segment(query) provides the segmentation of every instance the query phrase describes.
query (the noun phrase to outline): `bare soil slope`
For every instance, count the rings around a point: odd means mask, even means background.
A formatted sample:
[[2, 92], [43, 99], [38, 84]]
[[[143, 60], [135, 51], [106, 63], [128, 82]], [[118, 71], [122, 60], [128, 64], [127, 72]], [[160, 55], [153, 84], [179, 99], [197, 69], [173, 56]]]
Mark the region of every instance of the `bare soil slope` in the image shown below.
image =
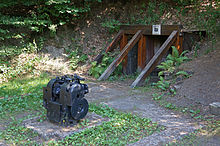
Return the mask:
[[[213, 102], [220, 102], [220, 63], [219, 65], [220, 59], [220, 44], [217, 40], [217, 43], [213, 46], [214, 50], [213, 49], [209, 54], [203, 52], [207, 52], [207, 50], [211, 49], [211, 46], [206, 44], [207, 43], [202, 44], [201, 50], [199, 50], [200, 54], [198, 58], [193, 58], [192, 61], [187, 62], [182, 65], [182, 68], [187, 71], [192, 71], [193, 73], [192, 77], [189, 78], [184, 80], [182, 84], [178, 85], [181, 87], [177, 90], [177, 95], [173, 98], [167, 99], [179, 106], [187, 107], [190, 106], [198, 106], [203, 107], [202, 110], [208, 112], [208, 105]], [[219, 40], [219, 37], [216, 39]]]

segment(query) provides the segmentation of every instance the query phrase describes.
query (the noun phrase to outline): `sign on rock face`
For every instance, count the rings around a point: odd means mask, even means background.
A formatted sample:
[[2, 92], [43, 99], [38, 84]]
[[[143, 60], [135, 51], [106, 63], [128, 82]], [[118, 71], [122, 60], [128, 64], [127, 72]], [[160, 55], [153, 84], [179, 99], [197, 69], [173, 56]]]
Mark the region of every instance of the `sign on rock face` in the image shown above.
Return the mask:
[[161, 25], [152, 25], [152, 35], [161, 35]]
[[88, 103], [86, 99], [84, 97], [85, 94], [89, 92], [88, 90], [88, 86], [85, 84], [81, 84], [80, 81], [85, 79], [80, 77], [75, 74], [74, 76], [67, 76], [67, 75], [60, 77], [56, 77], [56, 79], [51, 79], [46, 87], [43, 88], [43, 102], [44, 106], [47, 110], [47, 118], [52, 122], [68, 125], [85, 117], [88, 111]]

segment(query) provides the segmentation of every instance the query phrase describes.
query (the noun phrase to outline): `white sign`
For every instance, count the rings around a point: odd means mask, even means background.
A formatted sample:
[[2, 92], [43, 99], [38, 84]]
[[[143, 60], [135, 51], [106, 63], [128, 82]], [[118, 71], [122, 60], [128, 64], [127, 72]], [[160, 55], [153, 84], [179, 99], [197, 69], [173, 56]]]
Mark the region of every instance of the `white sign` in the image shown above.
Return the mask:
[[152, 25], [152, 35], [161, 35], [161, 25]]

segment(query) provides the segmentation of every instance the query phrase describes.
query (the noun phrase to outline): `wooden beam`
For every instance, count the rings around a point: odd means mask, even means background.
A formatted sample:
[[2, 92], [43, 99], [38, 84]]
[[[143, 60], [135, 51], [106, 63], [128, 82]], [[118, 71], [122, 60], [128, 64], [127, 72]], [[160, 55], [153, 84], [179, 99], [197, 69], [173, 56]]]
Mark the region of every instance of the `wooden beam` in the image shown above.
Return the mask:
[[114, 38], [110, 44], [105, 51], [106, 53], [113, 50], [117, 43], [120, 41], [124, 34], [124, 30], [120, 30], [116, 36]]
[[[152, 25], [121, 25], [120, 28], [123, 29], [125, 34], [131, 34], [131, 35], [136, 33], [139, 30], [146, 30], [143, 33], [143, 35], [152, 35]], [[174, 30], [180, 31], [182, 29], [182, 25], [161, 25], [161, 35], [165, 35], [169, 36], [172, 32]]]
[[122, 61], [127, 54], [128, 54], [129, 50], [131, 50], [138, 41], [139, 40], [141, 36], [143, 31], [141, 30], [139, 30], [132, 38], [127, 44], [124, 48], [116, 58], [105, 71], [99, 78], [98, 80], [106, 80], [116, 68]]
[[146, 60], [146, 36], [142, 35], [141, 39], [139, 40], [138, 47], [138, 70], [142, 70], [144, 68]]
[[146, 36], [143, 35], [143, 39], [142, 50], [142, 54], [143, 52], [142, 57], [142, 64], [141, 69], [145, 69], [144, 68], [146, 64]]
[[123, 29], [122, 31], [121, 29], [117, 34], [112, 41], [105, 50], [101, 51], [101, 53], [100, 53], [95, 57], [94, 61], [98, 61], [96, 62], [101, 63], [103, 56], [104, 51], [106, 53], [110, 51], [114, 50], [117, 44], [121, 39], [124, 33]]
[[[127, 44], [128, 43], [128, 39], [127, 35], [123, 34], [120, 44], [120, 51], [122, 51]], [[123, 68], [123, 72], [125, 75], [126, 71], [127, 63], [128, 56], [126, 55], [122, 63]]]
[[141, 84], [144, 80], [153, 70], [157, 65], [157, 64], [161, 59], [166, 52], [168, 51], [172, 44], [176, 41], [177, 33], [178, 33], [177, 31], [173, 31], [167, 39], [160, 48], [150, 61], [145, 67], [138, 77], [136, 79], [132, 84], [131, 87], [133, 88]]

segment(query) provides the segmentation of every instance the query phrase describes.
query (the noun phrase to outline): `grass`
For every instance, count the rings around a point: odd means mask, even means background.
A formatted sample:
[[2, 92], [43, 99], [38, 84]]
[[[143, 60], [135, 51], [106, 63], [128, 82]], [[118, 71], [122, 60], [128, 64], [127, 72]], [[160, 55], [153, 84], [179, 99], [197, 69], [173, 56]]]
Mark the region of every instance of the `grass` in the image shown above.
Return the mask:
[[16, 117], [19, 113], [29, 111], [29, 112], [34, 111], [45, 111], [43, 107], [42, 106], [42, 87], [46, 85], [49, 80], [49, 79], [48, 75], [44, 74], [43, 73], [40, 77], [36, 78], [23, 78], [16, 79], [6, 83], [1, 84], [0, 87], [0, 110], [2, 111], [0, 114], [0, 119], [5, 120], [3, 119], [7, 119], [10, 117]]
[[12, 80], [9, 82], [2, 83], [0, 86], [0, 97], [4, 97], [7, 98], [11, 96], [18, 96], [25, 95], [25, 94], [37, 92], [38, 91], [43, 89], [41, 88], [47, 84], [49, 80], [49, 76], [46, 74], [41, 74], [40, 77], [36, 78], [30, 77], [32, 78], [26, 77], [21, 77], [14, 80]]
[[[90, 102], [89, 111], [94, 112], [99, 115], [103, 117], [108, 117], [110, 120], [102, 123], [101, 125], [90, 128], [87, 128], [80, 132], [69, 136], [62, 140], [52, 140], [46, 141], [40, 138], [38, 134], [30, 129], [27, 128], [22, 125], [23, 120], [36, 116], [41, 116], [39, 122], [46, 119], [46, 111], [42, 105], [42, 87], [47, 85], [49, 80], [49, 76], [45, 74], [40, 75], [42, 76], [35, 78], [27, 77], [16, 79], [6, 83], [0, 84], [0, 110], [2, 111], [0, 114], [0, 126], [4, 125], [5, 127], [0, 133], [0, 141], [12, 145], [79, 145], [124, 145], [129, 143], [133, 143], [144, 137], [148, 136], [157, 131], [160, 131], [164, 129], [164, 127], [160, 126], [156, 123], [151, 121], [151, 119], [139, 117], [130, 113], [125, 113], [116, 111], [116, 110], [105, 105], [97, 105]], [[83, 119], [77, 126], [87, 126], [87, 119]]]

